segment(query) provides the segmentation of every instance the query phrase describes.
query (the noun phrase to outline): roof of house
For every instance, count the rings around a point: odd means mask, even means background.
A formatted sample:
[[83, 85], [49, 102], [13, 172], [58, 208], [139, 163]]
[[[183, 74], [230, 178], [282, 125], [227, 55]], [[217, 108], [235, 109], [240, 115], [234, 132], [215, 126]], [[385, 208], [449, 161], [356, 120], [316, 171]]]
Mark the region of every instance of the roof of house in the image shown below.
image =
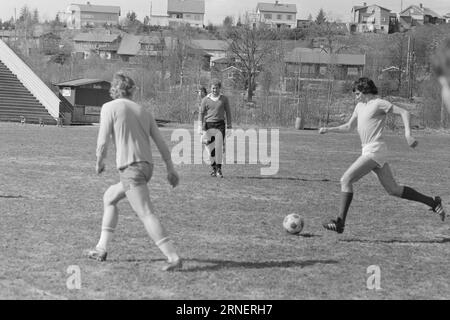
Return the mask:
[[111, 6], [99, 5], [83, 4], [77, 4], [73, 3], [71, 4], [79, 7], [81, 11], [86, 12], [106, 13], [109, 13], [120, 14], [120, 6]]
[[207, 51], [224, 51], [228, 50], [229, 44], [227, 41], [219, 40], [192, 40], [192, 43], [196, 46]]
[[99, 79], [91, 79], [85, 78], [81, 78], [79, 79], [75, 79], [64, 82], [58, 83], [53, 85], [60, 87], [75, 87], [92, 84], [96, 83], [107, 82], [107, 81]]
[[296, 48], [291, 52], [286, 55], [285, 61], [288, 63], [293, 63], [300, 64], [298, 63], [321, 64], [331, 64], [357, 66], [364, 66], [366, 62], [365, 55], [357, 54], [339, 54], [331, 55], [321, 50], [317, 50], [306, 48]]
[[445, 13], [444, 18], [450, 18], [450, 12], [446, 14]]
[[114, 34], [94, 33], [79, 33], [74, 37], [73, 41], [78, 42], [99, 42], [110, 43], [115, 41], [119, 36], [118, 34]]
[[242, 70], [234, 66], [230, 66], [226, 68], [220, 71], [223, 72], [233, 69], [231, 70], [236, 70], [240, 72], [242, 72]]
[[265, 3], [261, 2], [257, 4], [257, 11], [266, 12], [272, 12], [291, 13], [297, 13], [297, 8], [296, 4], [292, 4], [272, 3]]
[[412, 5], [400, 12], [400, 16], [413, 8], [418, 11], [422, 13], [424, 15], [428, 15], [433, 17], [442, 18], [443, 18], [442, 16], [431, 9], [426, 7], [416, 5]]
[[204, 14], [205, 12], [205, 1], [203, 0], [168, 0], [168, 12], [172, 12], [193, 13]]
[[353, 11], [359, 11], [359, 10], [374, 6], [378, 7], [384, 10], [391, 12], [392, 10], [389, 9], [375, 4], [374, 5], [362, 6], [355, 6], [353, 7]]
[[138, 54], [141, 49], [141, 44], [160, 44], [161, 42], [159, 38], [155, 36], [140, 36], [129, 34], [123, 34], [120, 45], [117, 52], [120, 55], [128, 55], [133, 56]]

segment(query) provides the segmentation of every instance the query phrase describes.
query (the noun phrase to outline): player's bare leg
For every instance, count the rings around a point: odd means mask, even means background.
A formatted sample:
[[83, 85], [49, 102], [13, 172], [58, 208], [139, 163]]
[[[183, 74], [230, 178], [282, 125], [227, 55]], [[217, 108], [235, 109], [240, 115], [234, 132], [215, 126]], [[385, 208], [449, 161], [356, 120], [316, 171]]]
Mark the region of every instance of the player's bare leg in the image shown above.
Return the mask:
[[360, 158], [356, 160], [344, 174], [341, 179], [341, 193], [342, 191], [341, 209], [340, 213], [337, 219], [324, 224], [324, 228], [330, 231], [334, 231], [340, 234], [344, 232], [347, 215], [349, 209], [353, 198], [353, 184], [358, 181], [379, 166], [378, 165], [377, 162], [365, 156], [361, 156]]
[[117, 205], [121, 200], [125, 198], [125, 191], [121, 182], [108, 188], [104, 195], [103, 199], [104, 205], [104, 211], [102, 225], [102, 229], [100, 238], [96, 248], [88, 253], [89, 258], [94, 259], [100, 261], [105, 261], [107, 256], [107, 252], [108, 246], [112, 239], [118, 223], [118, 218], [119, 214]]
[[149, 190], [147, 185], [139, 185], [131, 188], [126, 194], [131, 206], [143, 223], [147, 232], [152, 239], [162, 252], [168, 259], [167, 263], [163, 269], [165, 271], [174, 271], [182, 268], [182, 262], [175, 249], [166, 231], [154, 213], [155, 211], [149, 195]]
[[385, 164], [382, 168], [378, 168], [374, 170], [378, 177], [381, 184], [390, 195], [400, 198], [408, 200], [422, 203], [430, 207], [433, 212], [437, 213], [440, 217], [442, 221], [445, 221], [446, 213], [443, 207], [441, 198], [437, 197], [433, 198], [422, 194], [411, 188], [406, 186], [400, 186], [396, 181], [393, 175], [389, 164]]

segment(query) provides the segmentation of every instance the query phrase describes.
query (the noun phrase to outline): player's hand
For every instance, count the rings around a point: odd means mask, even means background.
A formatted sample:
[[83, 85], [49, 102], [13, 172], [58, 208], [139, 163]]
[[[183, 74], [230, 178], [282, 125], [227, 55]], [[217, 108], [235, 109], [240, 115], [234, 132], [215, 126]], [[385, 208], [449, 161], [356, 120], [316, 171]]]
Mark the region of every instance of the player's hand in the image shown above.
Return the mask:
[[168, 180], [170, 185], [174, 188], [176, 188], [179, 184], [179, 176], [177, 172], [173, 169], [171, 170], [170, 171], [169, 169], [167, 178]]
[[418, 145], [418, 141], [413, 137], [408, 135], [407, 137], [406, 135], [406, 139], [408, 144], [411, 148], [416, 148]]
[[328, 133], [328, 129], [324, 127], [319, 129], [319, 134], [324, 134]]
[[102, 162], [97, 162], [96, 167], [96, 172], [99, 176], [101, 174], [105, 171], [106, 167], [105, 164], [101, 161]]

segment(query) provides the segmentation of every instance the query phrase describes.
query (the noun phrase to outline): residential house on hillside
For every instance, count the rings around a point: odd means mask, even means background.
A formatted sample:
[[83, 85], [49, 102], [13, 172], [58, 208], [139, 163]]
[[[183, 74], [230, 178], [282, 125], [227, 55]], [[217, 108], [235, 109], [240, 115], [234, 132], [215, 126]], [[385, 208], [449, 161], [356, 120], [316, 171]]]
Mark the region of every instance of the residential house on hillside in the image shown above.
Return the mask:
[[212, 63], [216, 60], [224, 58], [227, 56], [227, 52], [229, 48], [229, 44], [227, 41], [219, 40], [192, 40], [192, 42], [193, 46], [197, 47], [200, 49], [204, 50], [206, 52], [211, 55], [211, 63]]
[[200, 28], [204, 27], [205, 5], [205, 0], [168, 0], [168, 6], [167, 13], [169, 17], [169, 25], [178, 25], [182, 24]]
[[119, 19], [121, 11], [119, 6], [92, 5], [89, 1], [85, 4], [71, 4], [66, 10], [65, 18], [68, 29], [80, 29], [86, 26], [102, 26], [106, 24], [109, 25], [116, 25], [119, 23]]
[[284, 27], [291, 28], [297, 28], [297, 8], [296, 4], [283, 4], [278, 1], [273, 2], [275, 3], [265, 3], [261, 2], [257, 4], [256, 13], [260, 23], [268, 24], [273, 27], [280, 28]]
[[79, 33], [73, 38], [74, 50], [75, 53], [79, 53], [85, 59], [89, 58], [92, 53], [96, 53], [99, 49], [103, 49], [108, 46], [112, 46], [120, 42], [120, 35], [116, 34], [94, 33]]
[[329, 71], [332, 71], [334, 80], [342, 80], [353, 79], [362, 76], [366, 62], [365, 55], [357, 54], [331, 54], [319, 49], [301, 48], [297, 48], [286, 55], [285, 59], [287, 76], [300, 76], [300, 78], [311, 79], [321, 79], [329, 77]]
[[450, 12], [446, 14], [445, 13], [444, 18], [446, 23], [450, 23]]
[[427, 24], [440, 24], [445, 23], [445, 18], [439, 14], [432, 10], [428, 8], [423, 6], [423, 3], [418, 5], [412, 5], [400, 12], [401, 19], [408, 23], [412, 26]]
[[307, 20], [297, 19], [297, 25], [296, 27], [300, 29], [307, 29], [311, 27], [314, 23], [313, 21], [309, 20]]
[[124, 34], [122, 37], [120, 45], [118, 49], [117, 54], [122, 60], [127, 61], [131, 58], [138, 56], [157, 57], [164, 56], [168, 54], [165, 48], [165, 40], [157, 36], [142, 36], [138, 35]]
[[352, 22], [350, 26], [350, 32], [365, 32], [384, 33], [386, 34], [396, 32], [397, 20], [397, 15], [391, 12], [391, 10], [377, 5], [368, 5], [364, 2], [363, 6], [354, 6], [352, 9]]

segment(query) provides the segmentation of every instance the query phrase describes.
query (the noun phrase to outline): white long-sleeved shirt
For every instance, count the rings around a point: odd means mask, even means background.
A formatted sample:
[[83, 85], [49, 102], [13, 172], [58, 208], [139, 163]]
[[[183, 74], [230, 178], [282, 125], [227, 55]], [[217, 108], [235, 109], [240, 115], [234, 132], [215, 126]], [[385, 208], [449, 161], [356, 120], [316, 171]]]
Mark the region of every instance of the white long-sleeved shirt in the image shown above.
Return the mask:
[[116, 147], [116, 163], [118, 170], [126, 167], [135, 162], [146, 162], [153, 163], [150, 141], [150, 137], [153, 127], [157, 125], [150, 112], [138, 104], [128, 99], [117, 99], [103, 105], [101, 113], [100, 126], [97, 142], [97, 148], [96, 153], [97, 157], [106, 157], [108, 145], [112, 137]]

